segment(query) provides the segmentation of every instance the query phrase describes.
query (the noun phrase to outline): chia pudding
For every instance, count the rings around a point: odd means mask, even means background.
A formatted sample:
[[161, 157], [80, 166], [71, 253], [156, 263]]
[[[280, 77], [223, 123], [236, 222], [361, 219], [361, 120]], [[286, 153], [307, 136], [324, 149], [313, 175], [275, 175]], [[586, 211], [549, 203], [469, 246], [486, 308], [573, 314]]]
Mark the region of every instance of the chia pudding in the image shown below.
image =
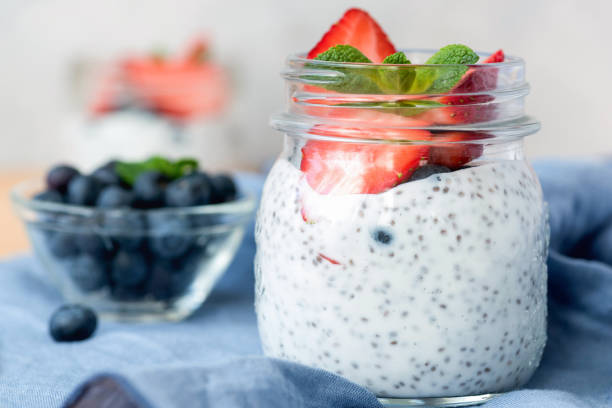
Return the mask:
[[527, 163], [521, 160], [498, 160], [404, 183], [378, 194], [325, 195], [312, 189], [299, 169], [283, 156], [275, 163], [266, 182], [256, 225], [257, 317], [265, 354], [329, 370], [366, 387], [379, 396], [406, 397], [460, 396], [508, 391], [524, 384], [538, 366], [546, 339], [546, 219], [539, 182]]

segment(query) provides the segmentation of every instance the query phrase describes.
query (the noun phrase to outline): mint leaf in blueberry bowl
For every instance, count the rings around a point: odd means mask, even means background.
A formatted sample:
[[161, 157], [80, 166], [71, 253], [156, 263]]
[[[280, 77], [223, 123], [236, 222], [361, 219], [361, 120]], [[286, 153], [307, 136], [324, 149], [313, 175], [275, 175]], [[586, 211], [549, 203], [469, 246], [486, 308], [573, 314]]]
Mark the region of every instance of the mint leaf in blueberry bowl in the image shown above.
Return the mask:
[[241, 192], [231, 174], [206, 172], [194, 158], [169, 159], [158, 155], [141, 161], [110, 161], [88, 174], [66, 164], [58, 164], [49, 170], [44, 180], [33, 180], [20, 183], [12, 190], [12, 199], [18, 214], [24, 223], [33, 248], [52, 284], [57, 286], [67, 303], [80, 304], [91, 308], [102, 318], [132, 321], [180, 320], [188, 316], [202, 304], [231, 261], [243, 237], [246, 224], [251, 220], [255, 204], [254, 197]]

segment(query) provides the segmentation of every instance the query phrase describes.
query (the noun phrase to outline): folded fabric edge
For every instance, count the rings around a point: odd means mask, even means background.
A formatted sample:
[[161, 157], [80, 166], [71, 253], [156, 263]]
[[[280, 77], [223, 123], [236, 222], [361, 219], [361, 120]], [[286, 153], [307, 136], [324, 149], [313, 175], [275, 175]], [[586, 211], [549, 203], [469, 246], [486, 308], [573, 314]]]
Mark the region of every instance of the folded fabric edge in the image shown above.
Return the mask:
[[[349, 380], [333, 373], [284, 360], [258, 356], [237, 356], [224, 361], [220, 361], [210, 364], [195, 364], [183, 363], [125, 373], [121, 375], [110, 373], [99, 374], [87, 380], [74, 391], [63, 408], [88, 408], [94, 406], [110, 406], [120, 408], [154, 408], [153, 402], [165, 407], [175, 406], [228, 407], [249, 406], [282, 407], [313, 407], [332, 406], [336, 408], [382, 408], [374, 394]], [[117, 397], [109, 403], [106, 394], [110, 393]], [[108, 405], [99, 405], [101, 399]]]
[[595, 317], [604, 321], [612, 322], [612, 299], [609, 294], [612, 287], [612, 276], [609, 265], [593, 260], [574, 258], [561, 254], [554, 250], [549, 253], [548, 261], [550, 297], [563, 304], [571, 304], [583, 311], [587, 311]]
[[62, 406], [65, 408], [86, 408], [100, 406], [106, 406], [120, 408], [154, 408], [138, 390], [132, 386], [130, 382], [123, 376], [115, 373], [99, 373], [82, 382], [68, 397]]

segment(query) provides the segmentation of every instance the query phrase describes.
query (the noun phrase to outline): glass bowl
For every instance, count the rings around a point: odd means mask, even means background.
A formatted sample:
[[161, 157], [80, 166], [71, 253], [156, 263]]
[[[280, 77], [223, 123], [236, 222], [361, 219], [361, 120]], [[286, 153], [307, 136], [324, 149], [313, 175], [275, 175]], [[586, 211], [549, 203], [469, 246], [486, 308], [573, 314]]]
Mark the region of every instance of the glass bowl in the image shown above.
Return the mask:
[[89, 305], [98, 311], [102, 317], [118, 320], [140, 321], [161, 320], [180, 320], [190, 315], [204, 302], [215, 284], [231, 262], [243, 238], [246, 223], [250, 220], [255, 206], [255, 197], [244, 195], [231, 202], [192, 207], [146, 210], [124, 209], [104, 209], [46, 202], [32, 199], [33, 195], [45, 189], [42, 180], [22, 182], [13, 189], [11, 197], [18, 214], [23, 221], [34, 251], [44, 268], [66, 300]]

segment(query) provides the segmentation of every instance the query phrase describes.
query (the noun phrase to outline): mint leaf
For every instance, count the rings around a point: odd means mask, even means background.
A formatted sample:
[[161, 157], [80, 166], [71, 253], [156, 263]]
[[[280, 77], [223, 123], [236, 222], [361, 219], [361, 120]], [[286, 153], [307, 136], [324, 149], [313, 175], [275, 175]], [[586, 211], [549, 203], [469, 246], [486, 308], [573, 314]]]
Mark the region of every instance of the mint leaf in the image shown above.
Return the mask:
[[384, 113], [391, 113], [408, 117], [420, 114], [432, 108], [442, 107], [446, 105], [436, 101], [426, 100], [400, 100], [396, 101], [382, 102], [372, 101], [356, 102], [340, 104], [339, 106], [343, 106], [367, 108], [383, 108]]
[[[409, 91], [416, 74], [414, 68], [410, 67], [382, 67], [378, 69], [377, 82], [380, 88], [384, 93], [391, 94], [403, 94]], [[410, 62], [403, 52], [398, 52], [388, 56], [383, 60], [383, 64], [410, 64]]]
[[384, 64], [411, 64], [411, 63], [404, 53], [400, 51], [390, 55], [385, 58], [382, 62]]
[[477, 54], [470, 48], [464, 45], [458, 44], [451, 44], [442, 48], [428, 59], [426, 63], [429, 64], [473, 64], [477, 62], [479, 58]]
[[458, 82], [469, 68], [463, 64], [473, 64], [477, 62], [479, 58], [477, 54], [467, 46], [458, 44], [452, 44], [442, 48], [427, 60], [425, 64], [464, 65], [462, 66], [457, 66], [434, 68], [419, 68], [411, 90], [412, 93], [444, 93], [449, 91]]
[[[371, 94], [410, 94], [443, 93], [447, 92], [458, 82], [468, 69], [467, 64], [472, 64], [478, 62], [478, 55], [467, 46], [458, 44], [452, 44], [442, 48], [427, 60], [426, 64], [443, 65], [452, 65], [447, 67], [392, 67], [371, 66], [353, 67], [332, 67], [328, 68], [315, 64], [306, 64], [307, 68], [333, 70], [342, 74], [336, 78], [331, 78], [327, 75], [309, 75], [304, 78], [317, 81], [319, 86], [342, 93]], [[357, 49], [349, 45], [337, 45], [318, 55], [315, 59], [322, 61], [368, 63], [371, 61]], [[403, 52], [398, 52], [386, 57], [382, 63], [396, 65], [409, 65], [410, 61]]]
[[[381, 68], [363, 66], [365, 67], [334, 67], [330, 69], [343, 73], [342, 77], [330, 83], [328, 78], [319, 78], [329, 83], [321, 85], [327, 89], [343, 93], [374, 94], [378, 93], [395, 94], [401, 94], [409, 90], [415, 74], [413, 70], [389, 67]], [[337, 62], [370, 63], [369, 59], [355, 47], [348, 45], [337, 45], [318, 55], [314, 60]], [[384, 59], [383, 64], [411, 64], [403, 52], [397, 52]], [[323, 68], [312, 63], [308, 68]], [[320, 79], [310, 75], [309, 79]]]
[[348, 45], [337, 45], [330, 48], [326, 51], [318, 55], [313, 59], [324, 61], [344, 62], [367, 63], [371, 63], [371, 61], [360, 51], [356, 48], [352, 46]]
[[[380, 90], [373, 79], [373, 70], [367, 67], [334, 67], [328, 69], [340, 72], [342, 75], [332, 79], [327, 76], [321, 76], [311, 75], [306, 78], [324, 82], [321, 86], [327, 89], [343, 93], [372, 94], [379, 93]], [[370, 63], [371, 61], [355, 47], [348, 45], [337, 45], [318, 55], [314, 60], [336, 62]], [[306, 67], [317, 69], [327, 69], [316, 64], [307, 64]]]
[[163, 174], [167, 177], [172, 180], [193, 172], [198, 169], [198, 164], [197, 160], [190, 158], [184, 158], [173, 162], [166, 158], [159, 156], [154, 156], [144, 161], [136, 162], [126, 162], [120, 161], [116, 163], [115, 170], [121, 179], [131, 186], [141, 173], [148, 171], [157, 171]]

